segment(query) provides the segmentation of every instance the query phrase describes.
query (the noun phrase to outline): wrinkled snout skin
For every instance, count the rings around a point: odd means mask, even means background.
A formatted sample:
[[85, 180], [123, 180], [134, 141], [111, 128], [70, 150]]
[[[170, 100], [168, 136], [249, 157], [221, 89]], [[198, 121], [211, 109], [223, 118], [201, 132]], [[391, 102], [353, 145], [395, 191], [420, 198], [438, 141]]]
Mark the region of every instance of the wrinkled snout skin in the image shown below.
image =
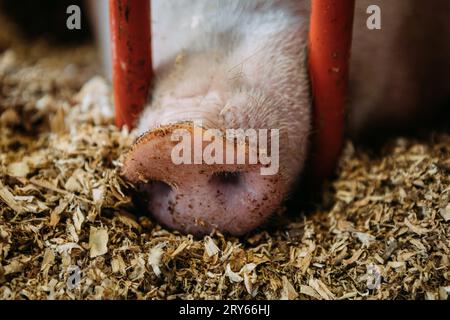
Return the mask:
[[[288, 195], [302, 171], [307, 155], [312, 127], [310, 87], [307, 64], [307, 51], [310, 1], [261, 1], [154, 0], [152, 4], [152, 46], [155, 80], [149, 102], [137, 125], [140, 137], [127, 155], [122, 172], [123, 176], [137, 185], [150, 213], [166, 226], [185, 233], [206, 234], [215, 230], [240, 236], [263, 224]], [[410, 123], [426, 107], [428, 111], [445, 101], [450, 92], [450, 5], [448, 1], [437, 0], [432, 3], [420, 0], [357, 0], [351, 64], [348, 128], [351, 136], [358, 136], [365, 128], [376, 124], [399, 125]], [[202, 123], [202, 129], [217, 129], [224, 133], [228, 129], [279, 129], [279, 169], [274, 175], [260, 175], [260, 164], [174, 164], [171, 153], [176, 144], [171, 138], [176, 129], [183, 128], [192, 133], [194, 123]], [[111, 65], [108, 28], [107, 0], [90, 1], [103, 61], [110, 77]], [[367, 7], [374, 4], [381, 8], [381, 30], [369, 30], [366, 25]]]

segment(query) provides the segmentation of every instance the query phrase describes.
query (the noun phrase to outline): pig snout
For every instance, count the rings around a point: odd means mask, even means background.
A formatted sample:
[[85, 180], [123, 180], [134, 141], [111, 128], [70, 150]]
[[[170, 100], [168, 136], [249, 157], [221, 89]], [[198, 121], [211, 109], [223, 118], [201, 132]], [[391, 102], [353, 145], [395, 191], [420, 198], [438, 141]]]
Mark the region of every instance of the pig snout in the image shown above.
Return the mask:
[[[261, 164], [246, 164], [206, 163], [207, 159], [199, 159], [193, 149], [190, 157], [191, 163], [174, 163], [173, 153], [178, 143], [172, 139], [173, 133], [177, 130], [183, 129], [194, 137], [193, 131], [198, 130], [201, 135], [202, 128], [193, 127], [190, 123], [164, 126], [151, 131], [140, 137], [128, 155], [124, 164], [123, 175], [136, 185], [147, 208], [160, 222], [171, 228], [194, 234], [206, 234], [214, 230], [240, 235], [256, 227], [276, 210], [283, 198], [284, 187], [280, 174], [270, 175], [261, 175]], [[237, 152], [235, 145], [224, 139], [224, 149], [231, 148]], [[202, 152], [208, 147], [207, 143], [202, 142]]]

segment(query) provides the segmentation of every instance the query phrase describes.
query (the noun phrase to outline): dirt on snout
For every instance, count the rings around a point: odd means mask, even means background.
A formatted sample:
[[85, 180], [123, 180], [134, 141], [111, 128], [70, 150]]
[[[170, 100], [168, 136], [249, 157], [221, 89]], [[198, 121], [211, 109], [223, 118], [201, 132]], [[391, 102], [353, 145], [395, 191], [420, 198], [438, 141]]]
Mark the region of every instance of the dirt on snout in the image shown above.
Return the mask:
[[450, 135], [434, 133], [424, 140], [393, 139], [378, 153], [354, 147], [348, 142], [341, 158], [336, 179], [323, 194], [329, 209], [319, 209], [307, 215], [299, 207], [286, 224], [268, 231], [259, 231], [241, 239], [217, 234], [198, 239], [166, 230], [147, 217], [135, 215], [127, 185], [118, 177], [125, 153], [135, 138], [125, 130], [118, 130], [113, 124], [109, 86], [99, 75], [94, 49], [90, 46], [57, 48], [42, 42], [25, 43], [0, 17], [0, 299], [172, 299], [176, 298], [225, 299], [448, 299], [450, 292]]

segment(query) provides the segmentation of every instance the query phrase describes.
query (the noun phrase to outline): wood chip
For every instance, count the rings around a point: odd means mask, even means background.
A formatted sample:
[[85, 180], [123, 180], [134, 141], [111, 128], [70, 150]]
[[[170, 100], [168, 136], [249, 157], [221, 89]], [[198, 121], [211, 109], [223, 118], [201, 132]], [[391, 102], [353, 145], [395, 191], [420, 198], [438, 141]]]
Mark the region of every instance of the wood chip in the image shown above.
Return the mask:
[[89, 236], [89, 240], [90, 258], [94, 258], [105, 254], [108, 252], [108, 233], [107, 229], [103, 228], [96, 229], [98, 228], [92, 227], [91, 227]]
[[283, 276], [282, 279], [283, 286], [280, 299], [283, 300], [295, 300], [298, 296], [298, 294], [295, 289], [289, 281], [286, 276]]

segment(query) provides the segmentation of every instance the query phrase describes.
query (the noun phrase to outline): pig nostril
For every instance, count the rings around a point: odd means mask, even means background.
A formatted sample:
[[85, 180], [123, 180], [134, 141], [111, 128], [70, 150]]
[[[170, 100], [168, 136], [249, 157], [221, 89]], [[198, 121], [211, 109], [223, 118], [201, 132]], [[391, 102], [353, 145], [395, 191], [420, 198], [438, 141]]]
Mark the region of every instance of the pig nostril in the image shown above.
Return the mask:
[[223, 171], [219, 172], [215, 172], [212, 176], [210, 180], [210, 182], [214, 184], [225, 185], [237, 185], [241, 182], [242, 174], [239, 172], [230, 172]]
[[149, 197], [160, 197], [160, 198], [168, 196], [172, 191], [173, 190], [171, 186], [166, 183], [162, 181], [157, 180], [153, 180], [141, 186], [141, 190], [147, 193]]

